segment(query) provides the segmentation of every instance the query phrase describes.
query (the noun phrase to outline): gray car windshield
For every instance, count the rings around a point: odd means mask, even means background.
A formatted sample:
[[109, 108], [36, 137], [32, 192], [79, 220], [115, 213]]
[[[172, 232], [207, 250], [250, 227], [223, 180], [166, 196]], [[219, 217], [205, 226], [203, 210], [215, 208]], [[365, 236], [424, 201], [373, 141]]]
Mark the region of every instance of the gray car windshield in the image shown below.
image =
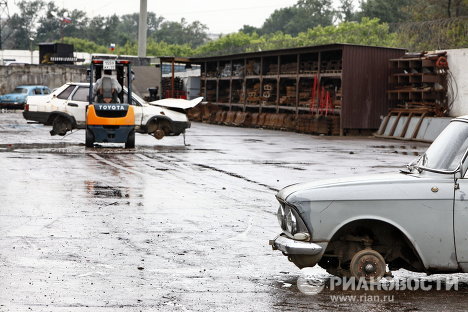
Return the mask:
[[461, 121], [452, 121], [442, 132], [432, 144], [421, 158], [419, 165], [428, 168], [436, 170], [451, 171], [456, 170], [464, 154], [468, 147], [468, 123]]

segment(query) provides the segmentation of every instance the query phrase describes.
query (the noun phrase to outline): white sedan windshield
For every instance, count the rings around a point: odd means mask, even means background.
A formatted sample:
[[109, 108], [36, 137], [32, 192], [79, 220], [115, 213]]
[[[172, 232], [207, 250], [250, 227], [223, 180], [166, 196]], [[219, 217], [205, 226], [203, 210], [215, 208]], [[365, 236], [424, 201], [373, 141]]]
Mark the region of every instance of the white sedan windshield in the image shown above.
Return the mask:
[[446, 127], [429, 148], [423, 156], [421, 160], [422, 161], [421, 165], [424, 167], [437, 170], [452, 171], [456, 169], [460, 163], [462, 157], [468, 147], [468, 123], [461, 121], [453, 121]]

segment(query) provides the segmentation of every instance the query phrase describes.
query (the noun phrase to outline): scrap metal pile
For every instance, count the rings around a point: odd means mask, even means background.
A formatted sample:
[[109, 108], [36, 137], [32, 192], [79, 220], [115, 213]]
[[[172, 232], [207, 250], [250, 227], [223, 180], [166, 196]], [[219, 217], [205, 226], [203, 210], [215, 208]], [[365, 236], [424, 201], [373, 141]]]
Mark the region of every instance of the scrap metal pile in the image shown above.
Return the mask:
[[[186, 93], [184, 90], [184, 84], [183, 80], [179, 77], [175, 77], [173, 82], [172, 83], [172, 78], [168, 77], [164, 77], [163, 79], [162, 77], [162, 93], [165, 99], [166, 98], [186, 98]], [[174, 92], [171, 91], [174, 90]]]
[[449, 110], [451, 105], [448, 100], [447, 92], [449, 85], [448, 79], [449, 71], [449, 66], [445, 52], [433, 53], [424, 52], [420, 53], [407, 53], [401, 58], [395, 59], [391, 59], [389, 63], [390, 75], [389, 79], [390, 87], [388, 93], [390, 104], [392, 108], [391, 112], [412, 112], [434, 116], [446, 116]]

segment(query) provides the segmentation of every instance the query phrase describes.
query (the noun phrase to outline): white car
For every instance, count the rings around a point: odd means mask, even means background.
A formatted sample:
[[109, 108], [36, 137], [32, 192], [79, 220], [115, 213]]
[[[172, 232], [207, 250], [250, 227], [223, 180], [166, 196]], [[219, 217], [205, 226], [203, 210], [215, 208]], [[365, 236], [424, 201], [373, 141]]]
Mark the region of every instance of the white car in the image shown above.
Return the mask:
[[[69, 82], [58, 88], [48, 95], [42, 96], [28, 97], [23, 114], [25, 119], [47, 125], [52, 125], [51, 135], [64, 135], [73, 129], [84, 129], [86, 122], [86, 108], [88, 104], [89, 88], [89, 83], [79, 83]], [[200, 97], [190, 101], [181, 99], [165, 99], [148, 103], [134, 93], [132, 94], [135, 116], [135, 130], [140, 133], [146, 133], [154, 135], [157, 139], [161, 139], [165, 136], [176, 136], [186, 132], [184, 131], [191, 126], [184, 110], [196, 106], [204, 99]], [[128, 91], [124, 88], [125, 95]]]

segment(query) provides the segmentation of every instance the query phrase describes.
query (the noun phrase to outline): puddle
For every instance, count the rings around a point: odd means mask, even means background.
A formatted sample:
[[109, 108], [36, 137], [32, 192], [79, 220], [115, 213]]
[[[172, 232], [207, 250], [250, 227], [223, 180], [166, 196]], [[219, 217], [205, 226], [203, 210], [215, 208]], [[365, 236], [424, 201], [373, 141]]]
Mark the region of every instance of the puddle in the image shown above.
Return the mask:
[[92, 181], [85, 181], [85, 186], [88, 193], [97, 198], [127, 198], [129, 197], [128, 190], [124, 188], [121, 188], [112, 186], [100, 185], [99, 183]]
[[64, 148], [77, 146], [80, 144], [62, 142], [58, 142], [58, 143], [26, 143], [4, 144], [0, 144], [0, 151], [7, 151], [37, 149], [48, 149]]

